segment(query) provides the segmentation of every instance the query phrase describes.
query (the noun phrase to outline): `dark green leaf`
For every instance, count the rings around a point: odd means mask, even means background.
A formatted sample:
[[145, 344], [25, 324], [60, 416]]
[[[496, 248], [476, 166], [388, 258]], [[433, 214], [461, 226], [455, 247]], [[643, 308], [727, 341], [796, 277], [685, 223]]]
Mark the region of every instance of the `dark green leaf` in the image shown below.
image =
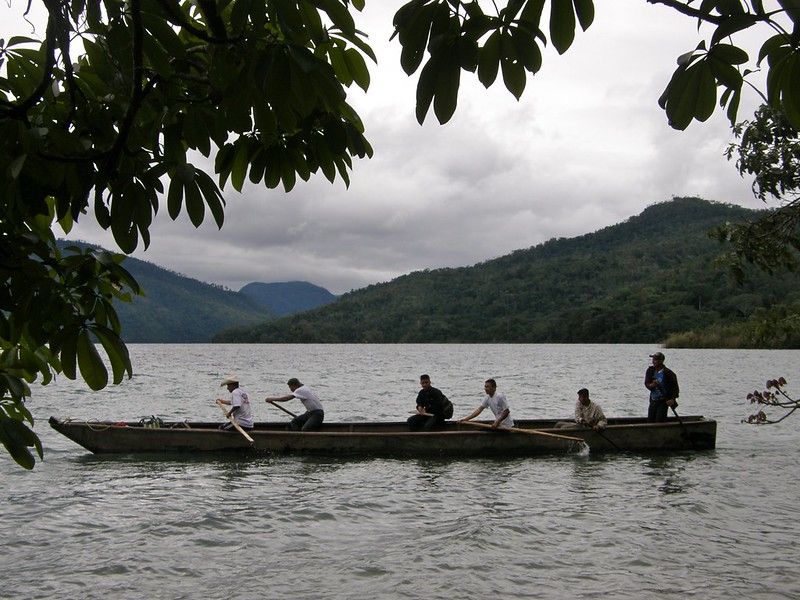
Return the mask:
[[503, 59], [501, 65], [504, 83], [507, 89], [519, 100], [526, 86], [526, 74], [525, 69], [520, 62]]
[[177, 174], [170, 179], [168, 191], [167, 202], [168, 213], [171, 219], [176, 220], [178, 217], [182, 208], [184, 191], [183, 184], [179, 174]]
[[583, 31], [587, 30], [589, 26], [593, 23], [595, 15], [595, 9], [593, 0], [574, 0], [575, 11], [579, 22]]
[[195, 180], [187, 181], [184, 187], [185, 191], [185, 206], [190, 220], [195, 227], [199, 227], [203, 223], [205, 212], [205, 205], [203, 201], [202, 196]]
[[749, 28], [757, 23], [756, 19], [753, 15], [749, 14], [737, 14], [724, 18], [717, 28], [712, 36], [710, 44], [712, 48], [720, 41], [738, 32]]
[[437, 81], [436, 91], [433, 103], [434, 107], [434, 112], [440, 124], [446, 123], [450, 120], [456, 109], [457, 105], [461, 69], [458, 64], [451, 61], [443, 63], [437, 74], [438, 82]]
[[550, 35], [554, 46], [559, 54], [563, 54], [571, 45], [574, 39], [576, 25], [573, 4], [573, 0], [551, 0], [550, 29]]
[[731, 65], [736, 65], [746, 63], [749, 59], [748, 53], [738, 47], [728, 44], [717, 44], [710, 47], [708, 54], [709, 56], [727, 63]]
[[231, 176], [231, 182], [233, 186], [237, 191], [241, 192], [243, 187], [244, 181], [246, 176], [249, 163], [249, 150], [247, 145], [242, 143], [238, 145], [232, 167]]
[[501, 36], [500, 31], [494, 31], [489, 37], [483, 47], [481, 48], [478, 66], [478, 77], [480, 82], [487, 88], [493, 84], [497, 76], [500, 62], [501, 40]]
[[82, 377], [90, 389], [97, 391], [104, 388], [108, 382], [108, 373], [104, 363], [96, 347], [88, 330], [83, 330], [78, 334], [77, 352], [79, 369]]
[[349, 71], [357, 85], [366, 92], [368, 90], [370, 82], [370, 74], [366, 62], [361, 54], [356, 49], [348, 48], [345, 53], [345, 57]]
[[128, 350], [124, 343], [118, 335], [109, 329], [101, 327], [97, 327], [92, 330], [102, 345], [112, 367], [113, 377], [113, 382], [119, 385], [127, 372], [129, 379], [132, 375], [132, 367]]

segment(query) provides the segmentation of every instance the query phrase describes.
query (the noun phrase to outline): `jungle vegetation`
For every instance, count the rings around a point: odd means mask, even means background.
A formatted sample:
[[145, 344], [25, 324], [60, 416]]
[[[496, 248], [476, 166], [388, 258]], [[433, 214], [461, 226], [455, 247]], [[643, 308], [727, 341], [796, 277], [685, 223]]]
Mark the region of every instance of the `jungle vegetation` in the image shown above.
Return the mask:
[[253, 327], [222, 332], [213, 339], [218, 342], [415, 343], [438, 342], [486, 343], [498, 342], [563, 343], [661, 343], [671, 335], [697, 329], [747, 323], [747, 319], [800, 299], [800, 281], [797, 277], [775, 278], [755, 267], [743, 267], [747, 277], [738, 282], [721, 259], [724, 247], [708, 233], [727, 222], [749, 222], [763, 216], [762, 212], [694, 198], [677, 198], [652, 206], [623, 223], [572, 239], [557, 239], [469, 267], [440, 269], [414, 273], [345, 294], [334, 304]]

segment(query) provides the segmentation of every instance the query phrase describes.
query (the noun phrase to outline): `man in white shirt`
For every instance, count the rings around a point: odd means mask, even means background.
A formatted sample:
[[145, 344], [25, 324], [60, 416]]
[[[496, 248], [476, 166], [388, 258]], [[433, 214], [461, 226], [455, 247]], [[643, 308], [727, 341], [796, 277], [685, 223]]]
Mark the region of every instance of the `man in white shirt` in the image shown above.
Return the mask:
[[510, 406], [504, 393], [497, 390], [497, 385], [495, 379], [487, 379], [484, 385], [485, 397], [479, 406], [467, 417], [458, 422], [469, 421], [476, 417], [486, 408], [490, 408], [496, 418], [491, 427], [514, 427], [514, 422], [510, 415]]
[[320, 400], [315, 393], [305, 386], [296, 378], [290, 378], [287, 383], [291, 393], [287, 395], [279, 397], [269, 397], [264, 400], [269, 403], [285, 402], [295, 398], [299, 399], [302, 403], [306, 410], [304, 414], [294, 417], [290, 424], [293, 431], [309, 431], [319, 429], [323, 423], [324, 417], [324, 412], [322, 404]]
[[[230, 410], [226, 412], [226, 418], [231, 416], [242, 429], [252, 429], [254, 424], [249, 399], [247, 394], [239, 385], [238, 377], [234, 375], [228, 377], [221, 383], [221, 387], [227, 387], [228, 392], [232, 395], [230, 399], [216, 399], [223, 404], [231, 406]], [[229, 429], [233, 428], [233, 424], [229, 419], [226, 423], [220, 426], [221, 429]]]

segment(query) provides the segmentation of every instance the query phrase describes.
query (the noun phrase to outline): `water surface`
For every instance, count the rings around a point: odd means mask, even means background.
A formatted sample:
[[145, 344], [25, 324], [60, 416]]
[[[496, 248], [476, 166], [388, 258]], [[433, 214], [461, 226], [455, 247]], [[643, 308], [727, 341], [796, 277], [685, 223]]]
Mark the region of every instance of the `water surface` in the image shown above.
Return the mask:
[[213, 399], [225, 393], [218, 381], [236, 372], [253, 399], [258, 420], [282, 420], [287, 416], [258, 399], [286, 392], [285, 380], [295, 375], [318, 392], [326, 406], [326, 419], [403, 420], [413, 408], [418, 376], [424, 372], [456, 403], [456, 417], [468, 414], [480, 401], [484, 378], [495, 377], [518, 418], [561, 418], [571, 415], [576, 389], [587, 386], [609, 416], [644, 415], [647, 402], [642, 380], [652, 348], [645, 346], [480, 345], [311, 345], [134, 345], [132, 351], [137, 372], [132, 380], [95, 394], [68, 380], [35, 391], [30, 404], [45, 446], [46, 458], [30, 473], [1, 458], [0, 555], [4, 594], [15, 598], [565, 598], [799, 598], [800, 590], [796, 577], [799, 419], [764, 428], [740, 424], [750, 409], [743, 396], [777, 375], [800, 383], [798, 351], [667, 350], [667, 364], [678, 373], [682, 391], [679, 413], [708, 415], [719, 420], [717, 450], [671, 454], [571, 455], [509, 460], [368, 459], [255, 456], [207, 458], [95, 457], [49, 428], [48, 415], [102, 419], [137, 419], [154, 414], [167, 419], [219, 419], [221, 414]]

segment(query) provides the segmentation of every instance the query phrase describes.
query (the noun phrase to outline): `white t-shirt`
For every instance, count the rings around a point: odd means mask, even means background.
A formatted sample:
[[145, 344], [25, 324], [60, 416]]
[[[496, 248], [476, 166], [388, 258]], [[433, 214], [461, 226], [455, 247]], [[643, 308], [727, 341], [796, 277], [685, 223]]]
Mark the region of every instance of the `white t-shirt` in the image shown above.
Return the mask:
[[299, 399], [302, 403], [307, 411], [320, 410], [324, 410], [321, 402], [314, 392], [302, 385], [290, 394]]
[[[486, 395], [480, 406], [484, 408], [490, 408], [497, 419], [506, 409], [511, 409], [505, 396], [502, 392], [496, 391], [493, 396]], [[504, 419], [499, 425], [503, 427], [514, 427], [514, 422], [510, 415]]]
[[235, 420], [240, 426], [252, 428], [253, 426], [253, 421], [250, 403], [247, 393], [240, 388], [235, 388], [231, 394], [231, 407], [238, 407], [238, 409], [233, 416]]

